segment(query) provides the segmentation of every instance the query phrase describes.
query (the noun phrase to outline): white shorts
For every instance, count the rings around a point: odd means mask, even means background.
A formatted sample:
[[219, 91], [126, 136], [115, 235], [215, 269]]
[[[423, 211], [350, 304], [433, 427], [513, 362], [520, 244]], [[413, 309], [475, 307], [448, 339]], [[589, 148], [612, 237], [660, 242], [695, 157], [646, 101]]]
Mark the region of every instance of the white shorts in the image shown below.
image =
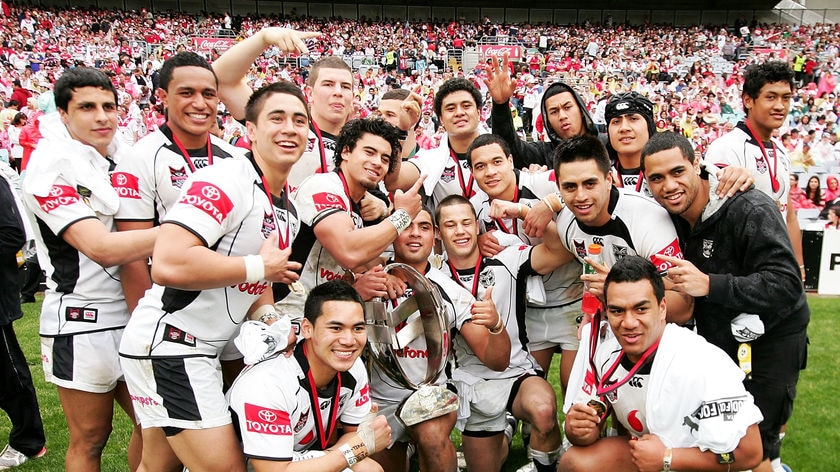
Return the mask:
[[123, 380], [118, 351], [123, 328], [103, 331], [55, 337], [41, 337], [42, 365], [46, 382], [65, 388], [93, 393], [106, 393], [115, 389], [117, 382]]
[[122, 357], [121, 362], [137, 420], [143, 428], [162, 427], [168, 435], [177, 433], [180, 429], [206, 429], [231, 424], [231, 419], [227, 402], [222, 391], [223, 385], [219, 359], [208, 357], [164, 358], [141, 359]]
[[525, 314], [525, 323], [528, 340], [528, 351], [532, 352], [559, 347], [563, 350], [576, 351], [580, 345], [577, 336], [578, 328], [576, 318], [582, 314], [580, 301], [560, 307], [543, 308], [527, 307]]
[[503, 432], [506, 425], [507, 406], [510, 401], [513, 388], [521, 382], [522, 376], [505, 379], [499, 379], [483, 380], [473, 385], [473, 398], [469, 406], [470, 414], [462, 431], [485, 432]]

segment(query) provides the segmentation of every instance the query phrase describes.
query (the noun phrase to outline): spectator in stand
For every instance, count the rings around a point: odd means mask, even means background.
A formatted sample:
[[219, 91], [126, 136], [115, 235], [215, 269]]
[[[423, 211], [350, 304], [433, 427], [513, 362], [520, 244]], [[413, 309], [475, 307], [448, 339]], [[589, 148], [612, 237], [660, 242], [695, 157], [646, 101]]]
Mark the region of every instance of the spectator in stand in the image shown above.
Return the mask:
[[812, 175], [809, 179], [805, 191], [806, 198], [817, 208], [822, 208], [825, 204], [825, 200], [822, 194], [821, 182], [818, 176]]
[[10, 147], [10, 159], [13, 167], [19, 174], [21, 171], [21, 163], [23, 155], [23, 148], [20, 143], [20, 137], [21, 131], [26, 124], [27, 118], [23, 112], [18, 112], [14, 117], [7, 130]]
[[803, 189], [799, 185], [799, 175], [791, 173], [790, 178], [790, 184], [791, 188], [790, 193], [791, 202], [795, 210], [816, 208], [813, 202], [811, 202]]
[[834, 200], [840, 197], [840, 186], [838, 181], [838, 177], [833, 175], [828, 175], [826, 178], [826, 187], [824, 197], [825, 202], [829, 202]]
[[828, 221], [825, 225], [825, 230], [840, 230], [840, 205], [835, 205], [827, 209], [829, 210], [827, 212]]

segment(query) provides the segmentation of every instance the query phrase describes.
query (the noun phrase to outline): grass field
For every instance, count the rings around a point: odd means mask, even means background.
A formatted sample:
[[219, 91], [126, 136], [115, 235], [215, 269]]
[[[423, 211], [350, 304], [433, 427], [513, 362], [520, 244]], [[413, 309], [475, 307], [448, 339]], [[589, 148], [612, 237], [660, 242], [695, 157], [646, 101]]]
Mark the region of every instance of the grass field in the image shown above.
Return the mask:
[[[832, 385], [840, 353], [840, 320], [833, 318], [840, 315], [840, 298], [810, 296], [809, 301], [812, 317], [809, 333], [811, 342], [807, 369], [801, 375], [793, 418], [789, 423], [782, 451], [783, 460], [797, 472], [821, 472], [840, 471], [840, 416]], [[48, 454], [42, 458], [28, 462], [18, 469], [22, 472], [33, 471], [50, 472], [63, 470], [64, 455], [68, 441], [66, 424], [54, 387], [44, 383], [40, 362], [38, 332], [39, 303], [24, 305], [25, 317], [14, 324], [16, 332], [26, 354], [35, 382], [47, 435]], [[103, 457], [103, 471], [119, 472], [126, 471], [125, 449], [130, 431], [130, 421], [118, 408], [114, 429]], [[504, 471], [513, 471], [526, 462], [521, 440], [517, 436]], [[0, 446], [6, 443], [10, 426], [8, 418], [0, 414]], [[557, 372], [554, 368], [550, 379], [554, 385], [558, 385]]]

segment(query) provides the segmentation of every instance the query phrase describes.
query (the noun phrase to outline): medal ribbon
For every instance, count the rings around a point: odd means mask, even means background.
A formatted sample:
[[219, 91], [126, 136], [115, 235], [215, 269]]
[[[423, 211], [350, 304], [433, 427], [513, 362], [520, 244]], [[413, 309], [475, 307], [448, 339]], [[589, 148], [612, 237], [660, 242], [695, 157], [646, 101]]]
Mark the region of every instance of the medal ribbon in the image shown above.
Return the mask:
[[462, 190], [462, 195], [468, 199], [475, 195], [473, 188], [474, 182], [473, 176], [470, 175], [467, 183], [465, 184], [464, 178], [462, 170], [461, 165], [454, 151], [450, 145], [450, 156], [455, 163], [455, 168], [457, 172], [458, 176], [459, 184]]
[[289, 216], [289, 220], [285, 226], [285, 239], [280, 232], [279, 223], [273, 210], [274, 207], [272, 195], [270, 192], [268, 183], [264, 175], [261, 175], [262, 182], [264, 191], [272, 209], [271, 216], [276, 228], [278, 232], [278, 244], [280, 249], [283, 250], [289, 246], [290, 238], [290, 215], [288, 201], [289, 189], [288, 182], [285, 183], [284, 189], [281, 195], [281, 202], [283, 202], [283, 208]]
[[[197, 170], [193, 163], [191, 157], [183, 145], [173, 132], [172, 135], [172, 139], [174, 143], [178, 148], [191, 171], [193, 173]], [[207, 144], [208, 166], [213, 164], [213, 157], [212, 152], [211, 141], [208, 133]]]
[[315, 122], [314, 120], [310, 120], [312, 128], [316, 135], [318, 139], [319, 150], [320, 154], [320, 158], [321, 164], [319, 173], [324, 173], [328, 172], [327, 161], [326, 163], [325, 147], [321, 130]]
[[773, 192], [778, 192], [780, 189], [780, 183], [777, 178], [777, 170], [778, 154], [774, 142], [770, 141], [773, 150], [774, 160], [772, 167], [771, 168], [768, 155], [762, 139], [758, 137], [758, 136], [747, 120], [743, 121], [753, 137], [757, 142], [762, 154], [763, 158], [767, 165], [771, 180], [771, 185]]
[[608, 393], [612, 392], [631, 379], [656, 351], [660, 342], [661, 337], [647, 349], [626, 376], [615, 383], [605, 387], [606, 383], [620, 364], [621, 360], [625, 354], [623, 350], [613, 364], [605, 373], [602, 379], [598, 379], [596, 366], [594, 361], [600, 329], [601, 314], [600, 311], [592, 318], [591, 325], [590, 336], [589, 359], [590, 367], [596, 379], [596, 395], [601, 398]]
[[[310, 388], [311, 407], [315, 415], [316, 430], [318, 434], [321, 447], [321, 450], [326, 450], [329, 440], [336, 428], [338, 416], [339, 399], [341, 391], [341, 376], [339, 372], [336, 376], [337, 383], [334, 397], [331, 400], [331, 408], [326, 431], [325, 430], [321, 414], [320, 403], [315, 382], [310, 367], [307, 371], [307, 376]], [[308, 359], [306, 346], [304, 343], [303, 348], [304, 356]]]
[[[479, 276], [480, 266], [481, 268], [482, 257], [479, 253], [474, 272], [474, 277], [471, 292], [473, 296], [477, 298], [477, 291]], [[452, 263], [451, 260], [447, 260], [448, 265], [449, 263], [450, 270], [453, 275], [453, 279], [460, 285], [466, 289], [459, 277], [459, 273]]]

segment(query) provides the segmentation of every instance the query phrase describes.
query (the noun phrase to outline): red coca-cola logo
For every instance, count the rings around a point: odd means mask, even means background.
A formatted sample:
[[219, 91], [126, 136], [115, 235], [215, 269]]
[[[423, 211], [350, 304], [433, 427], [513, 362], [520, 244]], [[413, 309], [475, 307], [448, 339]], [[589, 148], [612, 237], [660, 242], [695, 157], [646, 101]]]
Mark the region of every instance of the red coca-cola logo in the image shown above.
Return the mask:
[[512, 45], [480, 45], [479, 48], [483, 56], [496, 55], [500, 57], [506, 52], [508, 53], [510, 59], [515, 60], [519, 60], [522, 56], [522, 49], [520, 46]]
[[233, 46], [234, 42], [233, 38], [218, 38], [198, 37], [194, 37], [192, 40], [194, 48], [200, 51], [208, 51], [215, 49], [221, 52], [226, 50]]

